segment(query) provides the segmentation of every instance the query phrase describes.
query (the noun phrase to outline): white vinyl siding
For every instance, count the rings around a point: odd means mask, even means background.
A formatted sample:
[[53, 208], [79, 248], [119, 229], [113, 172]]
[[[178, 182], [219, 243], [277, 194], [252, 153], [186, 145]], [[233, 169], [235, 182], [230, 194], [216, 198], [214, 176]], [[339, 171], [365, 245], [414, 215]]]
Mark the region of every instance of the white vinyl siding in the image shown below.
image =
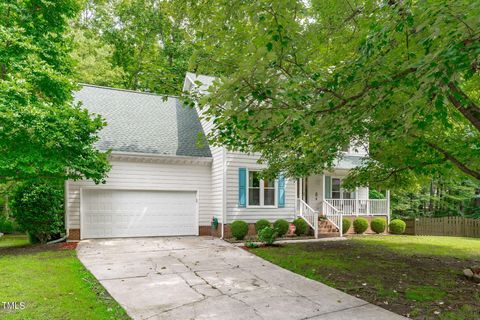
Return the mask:
[[257, 163], [258, 155], [253, 155], [237, 152], [227, 152], [227, 167], [226, 188], [227, 224], [237, 220], [243, 220], [249, 223], [253, 223], [260, 219], [266, 219], [272, 222], [280, 218], [289, 221], [293, 220], [294, 216], [295, 202], [295, 183], [293, 179], [285, 179], [285, 208], [269, 207], [252, 207], [238, 208], [239, 180], [238, 168], [247, 168], [247, 170], [262, 170], [265, 166]]
[[[215, 216], [221, 224], [223, 220], [224, 194], [224, 147], [214, 147], [210, 146], [212, 156], [211, 177], [211, 201], [212, 199], [211, 208], [212, 208], [211, 217]], [[207, 135], [212, 131], [213, 122], [202, 118], [202, 110], [196, 108], [197, 113], [199, 116], [201, 124], [205, 134]]]
[[212, 169], [210, 164], [194, 165], [190, 164], [154, 163], [121, 160], [111, 160], [112, 168], [108, 175], [106, 184], [95, 185], [93, 182], [84, 180], [78, 181], [68, 181], [67, 192], [67, 202], [66, 206], [68, 225], [68, 229], [76, 229], [80, 228], [80, 187], [104, 188], [132, 190], [157, 190], [198, 191], [199, 209], [199, 226], [205, 226], [210, 225], [213, 209], [213, 199], [211, 190], [212, 176]]
[[369, 188], [367, 187], [358, 187], [357, 190], [357, 198], [363, 200], [367, 200], [369, 197]]

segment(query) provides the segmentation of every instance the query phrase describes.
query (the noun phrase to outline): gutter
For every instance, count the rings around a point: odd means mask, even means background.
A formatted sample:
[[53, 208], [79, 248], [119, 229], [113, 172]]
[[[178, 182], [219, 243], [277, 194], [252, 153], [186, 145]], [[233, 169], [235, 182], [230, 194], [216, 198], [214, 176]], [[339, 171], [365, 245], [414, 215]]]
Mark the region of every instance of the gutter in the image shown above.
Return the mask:
[[180, 160], [188, 160], [202, 162], [206, 163], [210, 163], [213, 161], [212, 157], [202, 157], [182, 156], [174, 155], [154, 154], [144, 153], [130, 152], [112, 151], [110, 155], [113, 156], [130, 156], [135, 157], [152, 158], [159, 159]]

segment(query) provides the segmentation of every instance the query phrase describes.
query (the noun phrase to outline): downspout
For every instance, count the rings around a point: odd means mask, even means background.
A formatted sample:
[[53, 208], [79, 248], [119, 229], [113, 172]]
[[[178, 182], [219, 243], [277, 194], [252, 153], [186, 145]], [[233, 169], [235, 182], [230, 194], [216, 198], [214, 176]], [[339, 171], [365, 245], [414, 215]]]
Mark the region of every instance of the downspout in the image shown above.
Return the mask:
[[227, 160], [225, 147], [222, 147], [222, 152], [223, 170], [222, 177], [223, 181], [222, 186], [223, 190], [222, 191], [222, 222], [221, 239], [224, 239], [225, 228], [226, 216], [226, 194], [227, 190], [226, 185], [227, 178], [226, 180], [227, 168]]

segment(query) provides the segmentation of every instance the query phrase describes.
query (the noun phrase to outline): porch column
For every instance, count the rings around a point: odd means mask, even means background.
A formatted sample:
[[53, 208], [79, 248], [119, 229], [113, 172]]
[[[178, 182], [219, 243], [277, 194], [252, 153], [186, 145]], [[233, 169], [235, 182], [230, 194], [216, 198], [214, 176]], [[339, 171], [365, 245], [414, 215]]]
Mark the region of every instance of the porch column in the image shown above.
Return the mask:
[[297, 217], [298, 203], [298, 198], [297, 198], [299, 194], [298, 188], [299, 186], [299, 179], [295, 179], [295, 194], [294, 215], [294, 219], [298, 218]]
[[325, 175], [326, 174], [322, 173], [322, 192], [321, 197], [322, 201], [321, 210], [322, 210], [321, 214], [324, 215], [325, 215], [326, 208], [325, 207], [325, 196], [326, 192], [325, 187]]
[[390, 190], [387, 190], [386, 192], [387, 208], [387, 225], [391, 224], [390, 223], [390, 214], [391, 216], [390, 207]]
[[299, 187], [298, 185], [299, 191], [299, 198], [303, 200], [303, 177], [301, 178], [299, 178]]
[[356, 187], [355, 192], [355, 206], [354, 210], [357, 217], [358, 217], [359, 213], [359, 209], [360, 205], [358, 196], [358, 187]]

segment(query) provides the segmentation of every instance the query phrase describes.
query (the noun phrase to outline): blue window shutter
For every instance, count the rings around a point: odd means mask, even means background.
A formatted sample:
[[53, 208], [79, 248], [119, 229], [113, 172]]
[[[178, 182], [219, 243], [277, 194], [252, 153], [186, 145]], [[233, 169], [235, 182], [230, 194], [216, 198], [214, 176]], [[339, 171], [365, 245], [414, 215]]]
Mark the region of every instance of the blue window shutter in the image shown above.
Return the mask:
[[284, 174], [280, 174], [278, 178], [278, 207], [280, 208], [284, 208], [285, 206], [285, 179], [283, 175]]
[[325, 189], [324, 191], [325, 199], [330, 199], [332, 198], [331, 189], [331, 176], [325, 176]]
[[245, 208], [246, 206], [246, 168], [239, 168], [239, 200], [238, 207], [242, 207]]

